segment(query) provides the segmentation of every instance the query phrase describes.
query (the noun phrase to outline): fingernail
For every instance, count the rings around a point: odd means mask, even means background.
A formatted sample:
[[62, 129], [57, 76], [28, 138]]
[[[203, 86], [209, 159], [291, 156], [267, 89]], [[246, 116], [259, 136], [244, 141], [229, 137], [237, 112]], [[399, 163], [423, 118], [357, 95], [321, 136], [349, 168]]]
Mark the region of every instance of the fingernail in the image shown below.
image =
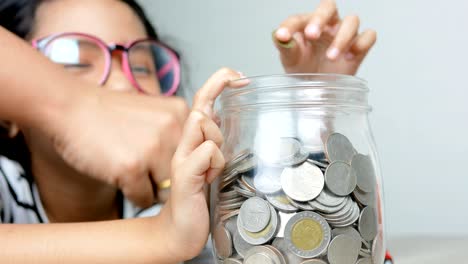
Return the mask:
[[306, 27], [305, 32], [305, 34], [309, 37], [313, 38], [317, 38], [320, 37], [321, 34], [319, 26], [315, 24], [310, 24]]
[[348, 60], [352, 60], [356, 57], [355, 56], [353, 53], [349, 52], [348, 51], [345, 55], [345, 59]]
[[339, 54], [339, 50], [338, 49], [334, 47], [335, 48], [330, 48], [327, 52], [327, 56], [329, 59], [333, 59], [332, 60], [337, 58]]
[[242, 72], [238, 71], [237, 73], [239, 74], [239, 78], [246, 78], [246, 77]]
[[288, 29], [283, 27], [282, 27], [277, 30], [276, 29], [275, 35], [277, 39], [283, 42], [288, 41], [290, 40], [291, 36], [291, 35]]

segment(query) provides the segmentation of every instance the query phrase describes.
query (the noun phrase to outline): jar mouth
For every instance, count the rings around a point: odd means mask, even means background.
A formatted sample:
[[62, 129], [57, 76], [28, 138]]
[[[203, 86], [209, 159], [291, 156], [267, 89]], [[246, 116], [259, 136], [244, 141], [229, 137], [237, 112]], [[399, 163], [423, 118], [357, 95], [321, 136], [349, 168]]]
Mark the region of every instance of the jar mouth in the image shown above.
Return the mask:
[[[335, 74], [308, 74], [301, 73], [297, 74], [283, 74], [251, 76], [231, 81], [221, 95], [219, 100], [221, 104], [222, 108], [221, 112], [232, 110], [236, 111], [256, 108], [279, 108], [283, 107], [305, 108], [328, 107], [355, 108], [369, 111], [370, 107], [367, 103], [367, 98], [369, 90], [365, 80], [351, 75]], [[235, 84], [249, 80], [249, 84], [241, 88], [228, 88], [239, 86]]]

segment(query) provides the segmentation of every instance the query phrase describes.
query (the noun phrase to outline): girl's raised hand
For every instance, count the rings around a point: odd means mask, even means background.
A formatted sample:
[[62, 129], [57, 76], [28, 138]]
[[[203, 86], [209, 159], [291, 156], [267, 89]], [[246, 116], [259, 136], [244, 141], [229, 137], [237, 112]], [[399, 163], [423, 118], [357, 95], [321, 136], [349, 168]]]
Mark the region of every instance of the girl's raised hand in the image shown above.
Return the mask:
[[342, 19], [340, 17], [334, 0], [322, 0], [318, 7], [312, 12], [292, 16], [283, 21], [279, 27], [273, 34], [274, 42], [280, 53], [280, 58], [284, 68], [287, 73], [337, 73], [354, 75], [369, 51], [376, 41], [376, 32], [371, 29], [359, 32], [360, 20], [359, 16], [353, 15], [347, 16]]

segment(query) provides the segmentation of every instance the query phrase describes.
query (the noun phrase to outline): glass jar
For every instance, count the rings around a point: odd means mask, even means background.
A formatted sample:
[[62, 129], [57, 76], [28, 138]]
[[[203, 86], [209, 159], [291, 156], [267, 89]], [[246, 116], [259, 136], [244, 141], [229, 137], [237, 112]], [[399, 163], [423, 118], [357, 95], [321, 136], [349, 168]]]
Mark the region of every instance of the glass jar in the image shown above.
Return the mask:
[[352, 76], [325, 74], [294, 74], [251, 77], [249, 86], [239, 89], [227, 89], [220, 97], [221, 110], [217, 113], [221, 121], [221, 130], [225, 138], [222, 150], [227, 162], [223, 173], [212, 185], [210, 197], [211, 225], [214, 253], [217, 263], [252, 263], [273, 264], [298, 263], [362, 264], [369, 263], [380, 264], [384, 262], [385, 245], [382, 196], [382, 183], [376, 150], [368, 119], [371, 109], [367, 101], [369, 91], [364, 80]]

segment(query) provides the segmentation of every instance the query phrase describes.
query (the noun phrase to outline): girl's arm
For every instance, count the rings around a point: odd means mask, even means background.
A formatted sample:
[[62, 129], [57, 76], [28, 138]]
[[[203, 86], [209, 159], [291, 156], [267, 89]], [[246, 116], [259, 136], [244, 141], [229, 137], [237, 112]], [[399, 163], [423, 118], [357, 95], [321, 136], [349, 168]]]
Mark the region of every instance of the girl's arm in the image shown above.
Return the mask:
[[152, 186], [170, 175], [170, 161], [180, 139], [183, 123], [188, 113], [188, 108], [183, 99], [174, 97], [153, 97], [107, 90], [72, 75], [60, 66], [51, 62], [22, 40], [0, 27], [0, 56], [2, 65], [0, 67], [0, 120], [11, 121], [22, 127], [33, 127], [41, 130], [50, 137], [57, 151], [68, 164], [83, 173], [121, 189], [126, 197], [140, 207], [150, 206], [155, 199]]
[[63, 263], [73, 264], [92, 263], [174, 263], [181, 261], [181, 254], [172, 253], [171, 235], [169, 220], [164, 209], [158, 217], [86, 223], [21, 225], [17, 224], [0, 224], [0, 262], [13, 264], [22, 263], [42, 263], [46, 264]]

